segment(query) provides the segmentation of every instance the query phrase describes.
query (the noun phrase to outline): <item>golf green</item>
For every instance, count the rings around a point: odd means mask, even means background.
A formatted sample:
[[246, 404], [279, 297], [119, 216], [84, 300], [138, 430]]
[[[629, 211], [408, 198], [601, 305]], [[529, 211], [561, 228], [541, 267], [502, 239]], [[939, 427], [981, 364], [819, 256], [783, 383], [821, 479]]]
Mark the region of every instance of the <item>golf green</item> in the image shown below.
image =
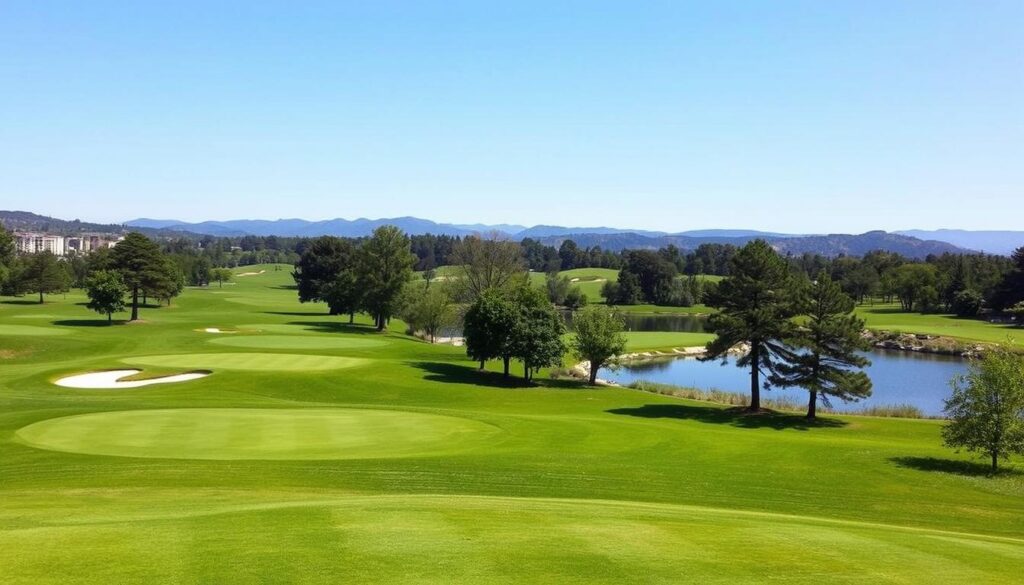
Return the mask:
[[6, 324], [0, 324], [0, 336], [53, 336], [65, 335], [70, 332], [65, 329], [26, 325]]
[[309, 349], [361, 349], [384, 346], [387, 342], [376, 339], [364, 339], [359, 337], [266, 335], [267, 336], [241, 336], [221, 337], [210, 339], [209, 343], [226, 346], [248, 348], [279, 349], [304, 350]]
[[457, 453], [490, 444], [498, 431], [497, 427], [467, 418], [403, 411], [340, 408], [330, 409], [205, 409], [197, 408], [115, 411], [48, 419], [17, 430], [16, 436], [22, 442], [37, 448], [83, 454], [156, 458], [228, 460], [253, 459], [280, 460], [297, 459], [351, 459], [403, 457]]
[[256, 371], [315, 371], [347, 368], [365, 364], [367, 360], [356, 358], [318, 355], [261, 353], [219, 353], [203, 354], [186, 354], [140, 356], [121, 359], [123, 363], [146, 366], [191, 369], [230, 369]]

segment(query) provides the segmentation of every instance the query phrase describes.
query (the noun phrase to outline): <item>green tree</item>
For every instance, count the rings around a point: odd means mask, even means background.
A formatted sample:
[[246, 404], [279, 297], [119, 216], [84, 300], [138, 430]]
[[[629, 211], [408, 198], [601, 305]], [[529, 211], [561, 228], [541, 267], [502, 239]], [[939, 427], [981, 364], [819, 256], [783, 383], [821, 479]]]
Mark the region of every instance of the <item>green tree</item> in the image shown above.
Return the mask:
[[802, 387], [809, 392], [807, 419], [815, 418], [818, 395], [827, 403], [830, 396], [845, 401], [855, 401], [871, 395], [872, 384], [866, 373], [858, 370], [871, 363], [857, 352], [868, 350], [868, 344], [862, 336], [864, 322], [853, 314], [855, 303], [827, 273], [822, 272], [815, 281], [800, 288], [797, 294], [798, 311], [807, 317], [806, 322], [795, 329], [786, 343], [796, 349], [787, 355], [787, 361], [778, 365], [776, 374], [771, 377], [771, 384]]
[[560, 366], [566, 348], [562, 337], [565, 332], [564, 321], [548, 300], [543, 292], [526, 284], [513, 292], [513, 298], [518, 314], [511, 338], [511, 354], [524, 364], [524, 380], [531, 381], [536, 371], [544, 367]]
[[517, 243], [502, 239], [495, 234], [486, 238], [475, 236], [466, 236], [454, 247], [450, 261], [456, 268], [451, 284], [453, 288], [453, 297], [461, 302], [472, 303], [487, 290], [506, 290], [525, 284], [528, 279], [521, 248]]
[[1024, 356], [1016, 354], [1004, 347], [989, 352], [979, 361], [972, 362], [968, 373], [952, 380], [953, 394], [945, 403], [945, 410], [948, 420], [942, 431], [944, 442], [948, 447], [961, 448], [987, 456], [991, 462], [991, 472], [996, 473], [999, 459], [1007, 459], [1010, 454], [1024, 454]]
[[31, 254], [26, 260], [21, 275], [24, 291], [39, 294], [39, 303], [44, 303], [44, 294], [67, 290], [70, 279], [65, 269], [55, 255], [48, 251]]
[[0, 289], [3, 289], [11, 275], [16, 256], [16, 247], [12, 234], [0, 225]]
[[911, 263], [896, 267], [893, 272], [895, 293], [904, 311], [910, 312], [915, 310], [922, 311], [927, 310], [938, 301], [937, 280], [937, 272], [935, 267], [929, 264]]
[[341, 270], [330, 283], [321, 288], [320, 296], [328, 305], [330, 315], [340, 315], [345, 314], [349, 315], [349, 324], [354, 323], [354, 315], [361, 310], [364, 296], [355, 267], [348, 267]]
[[720, 310], [708, 319], [708, 329], [717, 337], [707, 344], [707, 354], [703, 359], [724, 359], [730, 350], [745, 342], [750, 349], [737, 359], [736, 366], [750, 368], [751, 391], [750, 412], [760, 411], [760, 376], [763, 371], [770, 375], [775, 372], [776, 366], [787, 354], [783, 340], [791, 336], [794, 326], [791, 320], [795, 313], [791, 295], [792, 282], [786, 261], [782, 258], [764, 240], [754, 240], [743, 247], [730, 259], [729, 276], [721, 280], [707, 304]]
[[96, 271], [86, 281], [86, 293], [89, 299], [87, 307], [96, 312], [107, 315], [109, 324], [112, 320], [112, 314], [126, 309], [125, 297], [128, 293], [128, 289], [119, 273], [112, 271]]
[[131, 294], [131, 321], [137, 320], [140, 294], [148, 288], [152, 289], [156, 283], [167, 276], [160, 248], [151, 240], [141, 233], [132, 232], [114, 246], [110, 253], [109, 264], [120, 273]]
[[417, 283], [408, 283], [406, 291], [407, 300], [401, 312], [401, 317], [409, 326], [412, 331], [421, 330], [428, 336], [431, 343], [435, 342], [437, 334], [443, 327], [452, 321], [454, 314], [454, 308], [449, 295], [438, 287], [430, 287]]
[[625, 326], [624, 319], [618, 314], [597, 305], [580, 311], [573, 316], [573, 324], [575, 332], [572, 342], [572, 349], [577, 359], [589, 361], [589, 385], [595, 385], [598, 370], [611, 358], [624, 352], [626, 345], [626, 339], [623, 333]]
[[211, 272], [211, 278], [219, 283], [219, 288], [222, 288], [224, 282], [230, 282], [233, 278], [234, 274], [232, 270], [228, 268], [214, 268]]
[[386, 326], [388, 321], [398, 308], [397, 302], [404, 286], [412, 278], [412, 267], [416, 258], [411, 252], [410, 240], [407, 235], [395, 226], [383, 226], [374, 230], [373, 235], [359, 248], [359, 281], [364, 293], [363, 305], [374, 318], [377, 329], [382, 331]]
[[503, 370], [506, 378], [509, 374], [509, 367], [512, 354], [512, 335], [516, 327], [519, 314], [516, 306], [509, 298], [505, 291], [493, 289], [483, 292], [466, 311], [463, 320], [463, 332], [467, 355], [479, 363], [482, 370], [487, 360], [501, 358], [503, 361]]
[[1007, 309], [1007, 313], [1008, 313], [1014, 317], [1015, 322], [1018, 327], [1024, 327], [1024, 301], [1021, 301], [1012, 306]]
[[335, 237], [325, 236], [314, 240], [303, 250], [292, 274], [297, 286], [299, 299], [301, 303], [327, 301], [327, 289], [333, 286], [339, 274], [345, 270], [354, 270], [356, 262], [356, 250], [350, 241]]

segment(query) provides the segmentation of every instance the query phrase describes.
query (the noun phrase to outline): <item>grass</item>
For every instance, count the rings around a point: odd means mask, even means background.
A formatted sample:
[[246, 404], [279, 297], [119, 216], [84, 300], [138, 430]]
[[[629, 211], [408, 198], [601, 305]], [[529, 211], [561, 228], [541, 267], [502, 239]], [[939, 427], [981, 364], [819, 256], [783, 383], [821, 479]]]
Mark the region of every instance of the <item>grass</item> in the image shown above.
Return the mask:
[[[170, 582], [191, 583], [402, 583], [453, 582], [619, 583], [631, 581], [714, 583], [821, 583], [926, 582], [961, 583], [1014, 582], [1024, 570], [1024, 474], [1014, 469], [990, 479], [973, 458], [941, 448], [939, 421], [829, 415], [813, 426], [796, 415], [745, 417], [719, 405], [621, 389], [588, 389], [574, 382], [541, 379], [534, 388], [511, 384], [467, 361], [459, 348], [436, 346], [404, 336], [397, 320], [383, 335], [372, 331], [364, 317], [353, 328], [315, 304], [298, 304], [286, 271], [263, 265], [225, 288], [189, 289], [170, 308], [144, 309], [142, 324], [108, 326], [84, 309], [79, 291], [40, 305], [0, 303], [0, 326], [30, 324], [62, 335], [0, 334], [0, 573], [5, 584]], [[199, 380], [118, 391], [81, 391], [51, 384], [62, 375], [122, 367], [137, 363], [147, 374], [209, 368], [214, 374]], [[692, 334], [630, 334], [630, 347], [699, 345]], [[220, 342], [228, 339], [262, 339], [245, 348]], [[202, 333], [207, 326], [240, 331], [229, 336]]]
[[977, 319], [960, 318], [953, 315], [939, 314], [904, 313], [898, 304], [866, 304], [857, 306], [856, 313], [864, 319], [868, 328], [876, 330], [883, 330], [951, 337], [968, 342], [1003, 343], [1012, 338], [1013, 344], [1024, 348], [1024, 329], [1008, 325], [990, 323]]

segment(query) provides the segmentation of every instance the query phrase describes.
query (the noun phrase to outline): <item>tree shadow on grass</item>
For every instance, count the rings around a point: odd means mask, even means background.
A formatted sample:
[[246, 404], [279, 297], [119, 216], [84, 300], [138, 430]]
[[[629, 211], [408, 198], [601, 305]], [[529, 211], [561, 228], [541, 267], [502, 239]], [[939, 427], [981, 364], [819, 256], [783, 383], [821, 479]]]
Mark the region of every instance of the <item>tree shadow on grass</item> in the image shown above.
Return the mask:
[[451, 363], [422, 361], [410, 363], [411, 365], [426, 372], [425, 379], [445, 383], [451, 383], [473, 385], [497, 388], [517, 388], [521, 389], [538, 388], [581, 389], [581, 385], [574, 381], [543, 379], [526, 382], [519, 376], [511, 375], [507, 378], [498, 372], [480, 370], [474, 365], [467, 365]]
[[[939, 458], [935, 457], [893, 457], [888, 460], [900, 467], [922, 471], [948, 473], [972, 477], [992, 476], [990, 464], [972, 461]], [[1024, 470], [1002, 468], [997, 472], [996, 476], [1024, 476]]]
[[102, 327], [122, 325], [129, 322], [124, 319], [116, 319], [111, 322], [104, 318], [105, 319], [80, 319], [56, 320], [51, 322], [52, 324], [57, 326], [80, 327]]
[[309, 317], [307, 316], [326, 317], [330, 316], [327, 311], [322, 310], [320, 311], [264, 311], [263, 314], [286, 316]]
[[814, 429], [837, 428], [848, 425], [845, 421], [831, 418], [818, 418], [810, 421], [802, 415], [769, 411], [763, 411], [757, 414], [749, 413], [742, 407], [732, 408], [722, 408], [714, 406], [701, 406], [681, 404], [648, 404], [638, 407], [610, 409], [608, 413], [645, 418], [667, 418], [685, 420], [695, 420], [701, 422], [715, 424], [725, 424], [742, 428], [771, 428], [777, 430], [795, 430], [806, 431]]
[[351, 324], [347, 322], [319, 321], [291, 321], [286, 325], [293, 325], [302, 327], [310, 331], [325, 333], [368, 334], [376, 334], [380, 333], [371, 325], [357, 323]]
[[10, 305], [39, 305], [42, 304], [38, 302], [38, 299], [31, 300], [27, 299], [10, 299], [8, 300], [0, 301], [0, 303]]

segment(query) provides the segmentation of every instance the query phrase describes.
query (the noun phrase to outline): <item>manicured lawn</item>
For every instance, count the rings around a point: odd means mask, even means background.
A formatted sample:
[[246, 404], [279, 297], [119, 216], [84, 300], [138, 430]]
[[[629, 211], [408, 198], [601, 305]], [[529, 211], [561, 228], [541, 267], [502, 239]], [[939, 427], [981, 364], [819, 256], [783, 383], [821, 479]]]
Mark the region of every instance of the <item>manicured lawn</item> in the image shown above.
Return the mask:
[[[353, 327], [318, 305], [297, 303], [287, 267], [265, 266], [238, 270], [255, 273], [222, 288], [190, 289], [170, 307], [143, 309], [144, 323], [107, 326], [104, 318], [86, 311], [80, 291], [39, 305], [4, 298], [0, 309], [0, 583], [499, 583], [691, 582], [696, 583], [1010, 583], [1024, 574], [1024, 471], [987, 479], [983, 464], [941, 447], [939, 421], [834, 416], [812, 426], [795, 416], [744, 417], [715, 406], [620, 389], [588, 389], [571, 382], [542, 379], [527, 389], [468, 363], [459, 347], [433, 345], [404, 336], [398, 321], [380, 335], [361, 316]], [[65, 374], [141, 367], [144, 376], [208, 368], [211, 376], [190, 381], [116, 390], [62, 388], [52, 383]], [[703, 344], [709, 336], [683, 333], [629, 333], [630, 350]], [[206, 334], [210, 326], [238, 333]]]
[[1015, 345], [1024, 347], [1024, 329], [1013, 326], [989, 323], [976, 319], [959, 318], [953, 315], [910, 313], [904, 312], [895, 304], [871, 304], [857, 306], [857, 314], [866, 321], [867, 327], [872, 329], [945, 336], [970, 341], [979, 341], [993, 343], [1003, 343], [1011, 337]]

